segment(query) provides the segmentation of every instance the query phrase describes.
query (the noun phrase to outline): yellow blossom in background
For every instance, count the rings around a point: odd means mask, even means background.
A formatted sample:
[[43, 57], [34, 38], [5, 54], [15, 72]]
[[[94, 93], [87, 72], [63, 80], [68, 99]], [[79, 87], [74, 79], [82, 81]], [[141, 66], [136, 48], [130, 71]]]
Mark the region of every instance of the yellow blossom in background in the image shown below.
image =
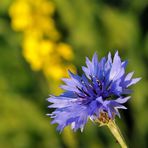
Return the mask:
[[12, 4], [9, 11], [10, 16], [13, 18], [12, 21], [12, 28], [17, 31], [22, 31], [31, 25], [32, 21], [32, 18], [30, 14], [31, 13], [31, 9], [27, 2], [28, 1], [21, 0], [19, 0], [13, 3]]
[[[9, 11], [10, 16], [12, 21], [11, 20], [11, 24], [12, 28], [16, 31], [19, 31], [23, 33], [23, 42], [22, 40], [23, 55], [27, 62], [30, 63], [32, 70], [37, 71], [42, 71], [45, 77], [49, 83], [49, 87], [52, 93], [57, 94], [61, 93], [61, 89], [58, 88], [59, 85], [62, 77], [66, 77], [67, 75], [67, 70], [69, 69], [73, 71], [75, 71], [75, 67], [73, 65], [69, 64], [70, 62], [74, 57], [74, 55], [71, 47], [67, 44], [60, 41], [61, 36], [59, 32], [57, 30], [55, 26], [55, 22], [53, 18], [52, 17], [54, 13], [55, 9], [54, 3], [52, 1], [46, 0], [14, 0], [11, 5]], [[69, 137], [71, 137], [66, 140], [71, 141], [75, 144], [76, 140], [73, 134], [69, 132]], [[69, 145], [67, 142], [64, 144]]]
[[9, 11], [9, 12], [11, 19], [11, 24], [12, 28], [16, 31], [19, 31], [23, 33], [23, 42], [22, 40], [23, 55], [28, 63], [30, 63], [32, 70], [37, 71], [41, 70], [49, 82], [49, 86], [52, 81], [53, 86], [56, 86], [54, 87], [50, 86], [51, 91], [57, 92], [57, 85], [59, 84], [61, 77], [63, 77], [67, 76], [66, 73], [67, 69], [75, 70], [75, 67], [72, 65], [68, 63], [72, 60], [73, 60], [74, 56], [71, 46], [65, 43], [61, 42], [60, 43], [61, 36], [59, 32], [57, 31], [53, 17], [55, 10], [55, 6], [53, 2], [49, 0], [14, 0], [11, 5]]
[[74, 55], [73, 54], [72, 50], [70, 46], [64, 43], [60, 43], [57, 48], [58, 52], [64, 59], [68, 60], [72, 60]]

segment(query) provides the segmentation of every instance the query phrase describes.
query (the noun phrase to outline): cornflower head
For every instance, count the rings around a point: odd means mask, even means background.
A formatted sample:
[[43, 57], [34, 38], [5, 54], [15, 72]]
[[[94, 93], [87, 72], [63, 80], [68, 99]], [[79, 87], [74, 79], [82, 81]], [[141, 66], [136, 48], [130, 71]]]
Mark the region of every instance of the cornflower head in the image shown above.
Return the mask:
[[94, 121], [103, 124], [107, 124], [111, 121], [114, 121], [116, 115], [120, 117], [119, 109], [127, 109], [123, 104], [127, 102], [130, 98], [129, 94], [132, 92], [128, 87], [138, 82], [141, 78], [132, 78], [134, 72], [131, 72], [125, 75], [125, 69], [128, 61], [123, 61], [122, 62], [117, 50], [112, 60], [111, 53], [108, 54], [107, 58], [103, 57], [99, 62], [98, 57], [96, 53], [94, 55], [91, 62], [87, 57], [86, 60], [86, 67], [83, 66], [82, 69], [84, 73], [82, 76], [80, 76], [69, 71], [70, 78], [66, 78], [62, 79], [65, 84], [60, 87], [66, 91], [59, 96], [51, 96], [47, 99], [52, 104], [47, 107], [56, 109], [50, 114], [46, 114], [53, 118], [52, 124], [58, 123], [57, 130], [61, 132], [66, 126], [71, 125], [71, 128], [75, 131], [79, 129], [82, 131], [89, 118]]

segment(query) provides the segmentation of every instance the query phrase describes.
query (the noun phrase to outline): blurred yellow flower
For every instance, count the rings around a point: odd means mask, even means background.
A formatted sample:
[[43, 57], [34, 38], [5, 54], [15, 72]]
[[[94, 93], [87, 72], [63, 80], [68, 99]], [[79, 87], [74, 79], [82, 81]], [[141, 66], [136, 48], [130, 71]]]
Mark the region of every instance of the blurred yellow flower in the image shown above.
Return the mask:
[[49, 74], [53, 79], [57, 79], [57, 80], [61, 78], [64, 74], [64, 70], [62, 66], [60, 65], [51, 65], [47, 68], [45, 68], [45, 73], [48, 77]]
[[27, 2], [28, 1], [19, 0], [15, 1], [14, 0], [14, 4], [13, 2], [9, 10], [9, 13], [12, 18], [12, 22], [11, 24], [13, 29], [17, 31], [22, 31], [28, 27], [29, 27], [30, 23], [31, 25], [32, 19], [30, 14], [31, 12], [31, 10]]
[[40, 45], [39, 49], [40, 47], [39, 53], [43, 58], [47, 56], [53, 52], [54, 52], [55, 45], [52, 41], [46, 40], [42, 40], [44, 41], [41, 41]]
[[64, 59], [68, 60], [72, 60], [74, 56], [72, 50], [70, 46], [64, 43], [60, 43], [57, 47], [57, 50], [61, 57], [62, 56]]
[[71, 47], [67, 44], [62, 42], [61, 44], [60, 39], [61, 38], [60, 33], [57, 31], [53, 17], [55, 10], [55, 6], [53, 2], [48, 0], [14, 0], [11, 5], [9, 11], [10, 16], [12, 21], [11, 22], [12, 28], [16, 31], [21, 31], [23, 34], [23, 39], [22, 44], [23, 50], [23, 54], [27, 62], [30, 63], [32, 70], [37, 71], [41, 70], [49, 82], [50, 84], [51, 80], [54, 84], [53, 86], [57, 87], [56, 83], [57, 84], [59, 84], [61, 76], [62, 77], [66, 77], [67, 75], [67, 69], [72, 69], [74, 72], [75, 68], [75, 67], [69, 63], [74, 57], [74, 55]]

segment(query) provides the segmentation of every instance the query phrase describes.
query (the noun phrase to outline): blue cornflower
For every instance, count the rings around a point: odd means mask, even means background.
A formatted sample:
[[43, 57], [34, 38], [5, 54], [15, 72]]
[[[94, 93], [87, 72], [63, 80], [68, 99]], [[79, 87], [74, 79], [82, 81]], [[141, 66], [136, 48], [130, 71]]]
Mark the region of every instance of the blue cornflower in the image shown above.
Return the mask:
[[58, 123], [57, 131], [62, 131], [65, 126], [71, 125], [72, 129], [75, 131], [80, 128], [82, 131], [86, 123], [89, 118], [92, 120], [103, 119], [104, 113], [109, 119], [114, 120], [116, 115], [120, 116], [118, 109], [127, 109], [123, 105], [130, 97], [131, 91], [128, 87], [138, 82], [141, 78], [136, 78], [132, 79], [133, 72], [125, 74], [125, 69], [127, 64], [127, 60], [122, 62], [119, 56], [117, 50], [112, 61], [111, 53], [109, 53], [107, 58], [103, 57], [99, 62], [98, 57], [96, 53], [94, 55], [91, 62], [87, 57], [86, 62], [87, 67], [82, 67], [84, 74], [80, 76], [69, 71], [70, 78], [66, 78], [62, 79], [66, 85], [62, 85], [61, 88], [66, 91], [59, 96], [49, 96], [48, 101], [52, 103], [48, 108], [55, 108], [52, 114], [48, 114], [53, 120], [51, 124]]

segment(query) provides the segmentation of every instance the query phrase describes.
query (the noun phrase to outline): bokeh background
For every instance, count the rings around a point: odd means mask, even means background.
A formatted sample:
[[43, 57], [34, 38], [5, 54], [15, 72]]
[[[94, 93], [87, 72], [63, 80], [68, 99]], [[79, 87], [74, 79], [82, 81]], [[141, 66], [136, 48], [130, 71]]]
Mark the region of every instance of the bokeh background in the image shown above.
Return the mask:
[[91, 57], [95, 51], [98, 53], [99, 57], [105, 56], [110, 50], [113, 54], [117, 48], [123, 60], [128, 59], [129, 62], [127, 72], [135, 70], [135, 77], [142, 77], [142, 79], [136, 86], [132, 87], [133, 91], [132, 98], [126, 105], [129, 109], [121, 112], [122, 119], [115, 119], [123, 133], [130, 148], [148, 148], [148, 55], [148, 0], [56, 0], [0, 0], [0, 148], [91, 148], [115, 148], [119, 146], [106, 127], [99, 128], [90, 121], [86, 126], [83, 133], [79, 132], [73, 133], [68, 127], [60, 134], [56, 132], [56, 125], [50, 125], [50, 119], [45, 115], [51, 111], [47, 109], [48, 104], [46, 100], [49, 94], [59, 95], [62, 91], [58, 87], [61, 82], [61, 77], [67, 77], [67, 68], [74, 72], [82, 73], [81, 65], [84, 65], [86, 56]]

